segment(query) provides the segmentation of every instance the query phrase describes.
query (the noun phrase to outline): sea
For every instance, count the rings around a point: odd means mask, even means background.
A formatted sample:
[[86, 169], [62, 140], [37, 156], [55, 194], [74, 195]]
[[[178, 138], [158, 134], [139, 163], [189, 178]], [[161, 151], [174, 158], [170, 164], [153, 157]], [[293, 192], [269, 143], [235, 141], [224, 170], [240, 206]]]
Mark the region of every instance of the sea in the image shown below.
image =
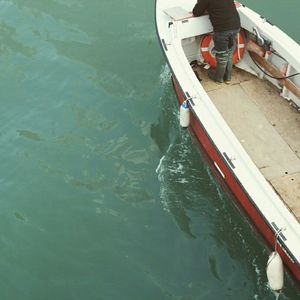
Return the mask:
[[[119, 2], [104, 0], [0, 0], [0, 233], [0, 300], [230, 300], [300, 299], [300, 291], [295, 280], [286, 271], [284, 288], [279, 296], [269, 289], [265, 270], [268, 256], [272, 251], [212, 175], [188, 131], [179, 127], [177, 102], [170, 79], [170, 71], [163, 56], [156, 34], [154, 12], [155, 0], [126, 0]], [[300, 43], [299, 18], [300, 0], [243, 0], [243, 4], [255, 10]]]

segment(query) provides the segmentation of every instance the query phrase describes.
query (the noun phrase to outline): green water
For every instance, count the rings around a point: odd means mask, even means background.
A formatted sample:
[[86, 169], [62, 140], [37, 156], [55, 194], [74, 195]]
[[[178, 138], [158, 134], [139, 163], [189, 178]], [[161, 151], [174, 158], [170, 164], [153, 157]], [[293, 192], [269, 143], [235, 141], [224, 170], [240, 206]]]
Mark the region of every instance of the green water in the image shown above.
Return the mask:
[[[275, 299], [274, 294], [268, 289], [265, 268], [269, 249], [215, 182], [187, 132], [179, 128], [176, 103], [167, 68], [156, 35], [154, 21], [154, 1], [138, 1], [126, 0], [122, 2], [87, 0], [0, 0], [0, 60], [1, 72], [0, 89], [1, 117], [0, 230], [0, 300], [81, 299], [126, 300], [266, 299]], [[248, 1], [243, 2], [254, 8], [283, 29], [299, 42], [300, 36], [297, 26], [300, 6], [298, 0], [282, 1]], [[279, 299], [300, 299], [300, 294], [295, 282], [286, 274], [285, 288]]]

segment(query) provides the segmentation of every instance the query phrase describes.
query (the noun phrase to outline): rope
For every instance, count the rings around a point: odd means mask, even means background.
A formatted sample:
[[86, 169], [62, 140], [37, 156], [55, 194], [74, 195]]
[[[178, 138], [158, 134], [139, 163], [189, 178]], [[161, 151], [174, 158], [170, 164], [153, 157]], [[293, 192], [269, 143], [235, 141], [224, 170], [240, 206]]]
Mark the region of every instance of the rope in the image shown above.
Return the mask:
[[285, 228], [280, 228], [280, 230], [279, 228], [275, 234], [275, 242], [274, 249], [275, 247], [275, 252], [277, 252], [278, 237], [279, 237], [283, 230], [284, 232]]

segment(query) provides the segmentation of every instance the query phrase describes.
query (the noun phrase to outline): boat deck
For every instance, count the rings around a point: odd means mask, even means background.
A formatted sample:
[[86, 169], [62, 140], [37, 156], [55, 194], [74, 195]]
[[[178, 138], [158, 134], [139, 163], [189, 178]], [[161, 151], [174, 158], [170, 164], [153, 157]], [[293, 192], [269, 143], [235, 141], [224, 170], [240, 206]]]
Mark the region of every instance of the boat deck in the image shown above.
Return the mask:
[[222, 84], [218, 84], [208, 79], [207, 72], [204, 68], [198, 66], [194, 69], [202, 80], [201, 82], [204, 88], [238, 139], [261, 172], [274, 188], [289, 209], [300, 222], [300, 113], [284, 99], [279, 96], [279, 90], [266, 80], [262, 80], [248, 73], [234, 67], [232, 81], [230, 85]]

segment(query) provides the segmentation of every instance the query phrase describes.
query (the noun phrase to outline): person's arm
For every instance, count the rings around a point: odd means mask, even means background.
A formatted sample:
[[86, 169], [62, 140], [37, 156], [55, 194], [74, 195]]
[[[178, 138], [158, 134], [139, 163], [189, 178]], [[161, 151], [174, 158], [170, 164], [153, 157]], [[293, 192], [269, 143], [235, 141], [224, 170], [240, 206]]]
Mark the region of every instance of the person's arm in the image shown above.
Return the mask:
[[207, 5], [206, 1], [202, 0], [198, 0], [192, 11], [194, 16], [197, 17], [202, 15], [206, 13], [207, 11]]

